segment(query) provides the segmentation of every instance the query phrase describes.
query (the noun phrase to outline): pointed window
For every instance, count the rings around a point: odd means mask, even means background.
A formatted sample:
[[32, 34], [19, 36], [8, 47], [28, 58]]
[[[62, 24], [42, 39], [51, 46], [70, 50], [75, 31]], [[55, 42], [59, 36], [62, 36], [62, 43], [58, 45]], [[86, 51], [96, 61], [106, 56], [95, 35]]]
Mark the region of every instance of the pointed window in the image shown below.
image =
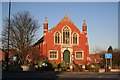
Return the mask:
[[56, 32], [55, 35], [55, 44], [59, 44], [60, 42], [60, 36], [59, 32]]
[[77, 34], [75, 32], [73, 35], [73, 44], [77, 44]]
[[68, 27], [66, 26], [63, 30], [63, 43], [65, 44], [69, 44], [70, 42], [70, 31]]

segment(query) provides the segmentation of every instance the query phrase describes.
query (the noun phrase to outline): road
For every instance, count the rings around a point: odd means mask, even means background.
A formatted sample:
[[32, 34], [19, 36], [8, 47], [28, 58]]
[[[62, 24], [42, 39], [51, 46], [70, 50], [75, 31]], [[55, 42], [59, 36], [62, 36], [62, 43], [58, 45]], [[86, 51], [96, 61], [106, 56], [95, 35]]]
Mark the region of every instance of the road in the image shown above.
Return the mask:
[[86, 73], [82, 72], [71, 72], [73, 73], [67, 72], [65, 72], [61, 74], [58, 74], [59, 78], [99, 78], [100, 79], [104, 78], [109, 79], [118, 79], [119, 80], [120, 79], [119, 75], [120, 77], [120, 74], [116, 73], [97, 73], [93, 72], [95, 73], [91, 72]]
[[32, 80], [30, 79], [35, 80], [92, 80], [90, 79], [95, 80], [120, 80], [120, 73], [102, 73], [88, 72], [58, 72], [60, 73], [52, 72], [3, 72], [3, 74], [2, 79], [4, 80], [9, 79], [20, 80], [18, 79], [23, 80], [23, 79], [26, 80], [30, 80], [28, 79]]

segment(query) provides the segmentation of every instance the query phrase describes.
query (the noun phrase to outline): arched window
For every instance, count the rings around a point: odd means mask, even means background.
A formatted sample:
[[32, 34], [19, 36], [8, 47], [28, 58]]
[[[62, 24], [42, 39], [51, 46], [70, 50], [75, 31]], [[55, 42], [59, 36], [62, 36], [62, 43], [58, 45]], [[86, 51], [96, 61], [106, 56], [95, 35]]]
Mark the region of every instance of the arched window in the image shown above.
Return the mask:
[[66, 26], [63, 30], [63, 43], [65, 44], [69, 44], [70, 42], [70, 31], [68, 27]]
[[59, 32], [56, 32], [55, 35], [55, 44], [59, 44], [60, 42], [60, 36]]
[[73, 35], [73, 44], [77, 44], [77, 34], [75, 32]]

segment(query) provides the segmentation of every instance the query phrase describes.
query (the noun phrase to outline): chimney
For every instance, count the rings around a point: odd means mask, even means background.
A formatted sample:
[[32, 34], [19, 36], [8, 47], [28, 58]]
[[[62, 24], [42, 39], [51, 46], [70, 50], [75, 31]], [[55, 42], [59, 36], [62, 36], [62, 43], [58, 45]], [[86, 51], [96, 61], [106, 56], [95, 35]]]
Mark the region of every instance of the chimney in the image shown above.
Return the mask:
[[48, 30], [48, 24], [47, 17], [45, 17], [44, 24], [44, 35]]

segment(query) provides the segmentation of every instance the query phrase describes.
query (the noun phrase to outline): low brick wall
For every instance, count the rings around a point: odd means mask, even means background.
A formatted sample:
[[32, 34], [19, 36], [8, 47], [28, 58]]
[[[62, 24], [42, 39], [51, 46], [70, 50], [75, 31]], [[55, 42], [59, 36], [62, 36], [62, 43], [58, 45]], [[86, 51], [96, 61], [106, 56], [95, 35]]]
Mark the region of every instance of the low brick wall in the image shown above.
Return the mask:
[[[120, 72], [120, 69], [111, 69], [111, 72]], [[105, 69], [99, 69], [99, 73], [105, 72]]]
[[105, 72], [105, 69], [99, 69], [99, 73]]
[[111, 69], [111, 72], [120, 72], [120, 69]]

